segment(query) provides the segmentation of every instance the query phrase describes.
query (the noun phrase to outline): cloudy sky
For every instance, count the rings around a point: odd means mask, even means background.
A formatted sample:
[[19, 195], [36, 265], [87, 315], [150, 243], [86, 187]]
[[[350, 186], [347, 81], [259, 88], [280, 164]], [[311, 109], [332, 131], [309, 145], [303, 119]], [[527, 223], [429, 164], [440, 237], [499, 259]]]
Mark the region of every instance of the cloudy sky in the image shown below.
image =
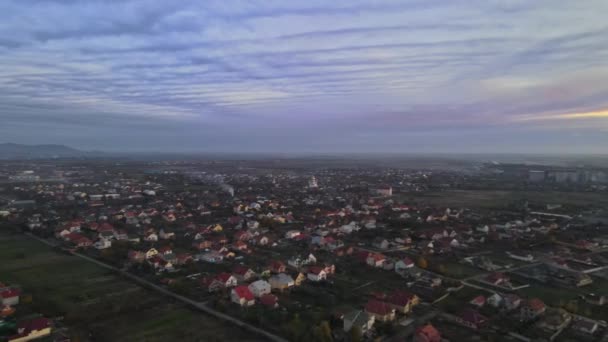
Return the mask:
[[77, 148], [121, 151], [306, 152], [608, 152], [608, 1], [604, 0], [393, 0], [301, 1], [175, 0], [1, 0], [0, 5], [0, 142], [67, 144]]

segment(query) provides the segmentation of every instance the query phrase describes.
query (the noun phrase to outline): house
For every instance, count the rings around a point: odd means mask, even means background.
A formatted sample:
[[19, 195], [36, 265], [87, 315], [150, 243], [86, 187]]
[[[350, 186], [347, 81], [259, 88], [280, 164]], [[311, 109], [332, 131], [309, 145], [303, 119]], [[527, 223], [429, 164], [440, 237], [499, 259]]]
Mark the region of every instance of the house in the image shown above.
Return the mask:
[[441, 335], [435, 327], [429, 323], [416, 329], [413, 340], [415, 342], [441, 342]]
[[265, 294], [260, 297], [260, 303], [265, 306], [269, 308], [276, 308], [279, 306], [278, 301], [278, 297], [272, 294]]
[[370, 299], [365, 307], [365, 312], [373, 316], [374, 316], [375, 320], [384, 322], [391, 321], [395, 320], [395, 309], [389, 304], [385, 302], [374, 299]]
[[100, 239], [94, 243], [93, 247], [100, 250], [104, 249], [111, 248], [112, 244], [111, 240], [105, 239]]
[[541, 300], [537, 298], [532, 299], [528, 300], [521, 305], [520, 314], [521, 312], [521, 321], [527, 321], [532, 320], [543, 314], [546, 310], [546, 306]]
[[400, 260], [395, 263], [395, 272], [401, 274], [405, 271], [414, 267], [414, 263], [410, 258], [406, 257], [405, 258]]
[[0, 298], [2, 301], [2, 305], [5, 305], [14, 306], [20, 303], [19, 302], [21, 292], [19, 289], [13, 288], [3, 288], [0, 292]]
[[140, 251], [134, 251], [132, 250], [128, 252], [128, 259], [132, 262], [138, 263], [142, 263], [146, 258], [146, 254]]
[[481, 315], [478, 311], [470, 308], [466, 308], [458, 315], [456, 321], [460, 324], [464, 326], [472, 329], [477, 330], [483, 326], [489, 320], [485, 316]]
[[17, 324], [17, 334], [9, 337], [7, 341], [12, 342], [23, 342], [32, 340], [51, 335], [51, 320], [41, 317], [38, 318], [36, 318], [22, 321]]
[[493, 294], [486, 299], [486, 303], [491, 306], [495, 308], [498, 308], [502, 306], [503, 304], [503, 297], [500, 295], [496, 293]]
[[274, 260], [270, 263], [269, 268], [272, 273], [281, 273], [285, 272], [286, 268], [285, 264], [283, 262]]
[[161, 229], [158, 236], [161, 239], [166, 240], [171, 239], [175, 239], [175, 233], [164, 229]]
[[272, 289], [276, 289], [283, 290], [292, 287], [295, 283], [292, 277], [284, 273], [280, 273], [269, 278], [269, 282], [271, 286]]
[[271, 292], [271, 287], [270, 283], [264, 280], [258, 280], [248, 285], [250, 286], [248, 287], [255, 297], [260, 297]]
[[572, 320], [572, 315], [563, 309], [550, 309], [545, 313], [543, 317], [537, 325], [538, 327], [547, 331], [552, 332], [560, 331], [570, 324]]
[[482, 295], [479, 295], [474, 298], [469, 302], [470, 304], [479, 308], [483, 307], [486, 303], [486, 297]]
[[159, 254], [159, 252], [154, 248], [150, 248], [149, 250], [145, 252], [145, 258], [148, 259], [149, 259]]
[[375, 248], [384, 250], [388, 248], [389, 247], [389, 243], [388, 240], [385, 239], [380, 237], [378, 237], [373, 240], [372, 245]]
[[489, 283], [495, 286], [508, 286], [510, 280], [508, 276], [501, 272], [494, 272], [487, 276], [486, 276], [484, 280], [488, 283]]
[[307, 278], [305, 274], [301, 272], [296, 276], [295, 282], [295, 286], [300, 286]]
[[232, 275], [228, 273], [224, 272], [217, 275], [215, 279], [225, 287], [232, 287], [237, 286], [237, 279]]
[[175, 256], [175, 263], [178, 265], [184, 265], [193, 262], [193, 258], [191, 254], [187, 253], [181, 253]]
[[173, 271], [174, 269], [173, 265], [171, 262], [164, 259], [159, 255], [156, 255], [146, 261], [157, 270], [160, 271]]
[[288, 265], [289, 265], [297, 269], [298, 269], [304, 266], [316, 263], [317, 259], [315, 258], [313, 254], [308, 254], [310, 255], [306, 258], [296, 257], [292, 257], [292, 258], [288, 260]]
[[235, 250], [240, 251], [245, 251], [249, 248], [248, 247], [247, 243], [244, 242], [239, 240], [240, 241], [236, 241], [232, 244], [232, 248]]
[[293, 239], [301, 235], [301, 232], [297, 230], [290, 230], [285, 233], [285, 238], [289, 239]]
[[198, 260], [210, 263], [220, 263], [223, 261], [224, 257], [222, 254], [216, 251], [211, 251], [197, 255]]
[[197, 240], [192, 243], [193, 248], [194, 248], [200, 251], [201, 250], [207, 249], [212, 247], [212, 242], [208, 240]]
[[348, 313], [343, 316], [343, 326], [344, 332], [349, 332], [354, 327], [358, 327], [363, 334], [367, 333], [368, 331], [372, 329], [375, 322], [375, 316], [371, 315], [364, 311], [360, 310], [356, 310]]
[[[14, 308], [8, 305], [4, 305], [0, 310], [0, 319], [1, 319], [8, 317], [14, 314], [16, 311]], [[1, 323], [1, 320], [0, 321]]]
[[270, 244], [270, 240], [268, 236], [263, 235], [259, 235], [250, 240], [250, 243], [253, 243], [254, 245], [265, 246], [269, 244]]
[[120, 240], [122, 241], [130, 239], [126, 231], [122, 230], [116, 230], [114, 233], [114, 237], [116, 240]]
[[83, 235], [79, 233], [71, 233], [66, 236], [66, 240], [73, 244], [74, 245], [78, 248], [84, 248], [89, 247], [93, 245], [93, 242], [89, 239]]
[[153, 232], [149, 233], [147, 233], [144, 238], [144, 241], [153, 242], [157, 242], [158, 240], [159, 239], [157, 234]]
[[236, 278], [238, 282], [245, 282], [251, 279], [256, 276], [256, 273], [250, 268], [240, 265], [236, 265], [238, 266], [235, 266], [232, 273]]
[[255, 298], [251, 291], [245, 284], [240, 286], [236, 286], [231, 292], [231, 301], [240, 305], [241, 306], [251, 306], [255, 304]]
[[412, 308], [420, 303], [420, 299], [414, 294], [404, 290], [397, 290], [392, 293], [386, 298], [386, 302], [394, 309], [399, 312], [404, 313], [404, 314], [410, 312]]
[[366, 263], [371, 266], [376, 267], [382, 267], [386, 260], [385, 256], [381, 254], [377, 253], [369, 253], [366, 259]]
[[521, 298], [515, 294], [506, 294], [503, 298], [503, 304], [504, 308], [508, 311], [513, 310], [519, 308], [519, 307], [521, 303]]
[[597, 321], [592, 320], [583, 318], [579, 318], [572, 323], [572, 329], [579, 332], [586, 334], [592, 335], [596, 333], [596, 332], [599, 328], [599, 325]]
[[312, 281], [315, 282], [321, 281], [326, 279], [327, 275], [327, 274], [323, 268], [315, 266], [311, 267], [310, 267], [307, 273], [307, 278]]

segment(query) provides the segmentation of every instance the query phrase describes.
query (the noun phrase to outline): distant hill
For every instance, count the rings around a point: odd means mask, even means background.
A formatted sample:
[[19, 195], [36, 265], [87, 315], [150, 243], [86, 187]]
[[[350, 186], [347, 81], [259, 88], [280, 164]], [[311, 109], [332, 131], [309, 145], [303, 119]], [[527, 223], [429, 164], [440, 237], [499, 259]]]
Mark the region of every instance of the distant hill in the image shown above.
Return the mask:
[[48, 144], [42, 145], [28, 145], [9, 143], [0, 143], [0, 159], [38, 159], [61, 158], [74, 158], [91, 156], [92, 153], [76, 149], [63, 145]]

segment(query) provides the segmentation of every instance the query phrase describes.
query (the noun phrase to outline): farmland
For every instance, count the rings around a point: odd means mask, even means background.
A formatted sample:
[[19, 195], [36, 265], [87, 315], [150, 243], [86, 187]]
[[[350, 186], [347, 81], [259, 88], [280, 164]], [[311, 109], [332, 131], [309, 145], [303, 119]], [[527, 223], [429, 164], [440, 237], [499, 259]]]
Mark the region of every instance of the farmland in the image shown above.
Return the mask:
[[254, 341], [246, 332], [194, 311], [122, 279], [110, 272], [78, 258], [58, 252], [47, 246], [21, 235], [10, 235], [0, 232], [0, 279], [6, 282], [21, 285], [26, 295], [31, 295], [31, 309], [51, 317], [63, 317], [74, 340], [119, 341], [162, 341], [171, 340], [194, 341], [218, 341], [231, 340]]

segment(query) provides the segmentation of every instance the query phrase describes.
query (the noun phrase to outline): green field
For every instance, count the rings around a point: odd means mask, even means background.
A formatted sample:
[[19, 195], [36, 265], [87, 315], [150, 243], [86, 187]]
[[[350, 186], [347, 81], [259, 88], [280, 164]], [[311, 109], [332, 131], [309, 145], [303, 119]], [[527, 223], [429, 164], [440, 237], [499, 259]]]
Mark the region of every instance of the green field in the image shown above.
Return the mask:
[[191, 310], [164, 297], [129, 282], [102, 268], [76, 257], [60, 253], [41, 243], [22, 235], [10, 235], [0, 232], [0, 281], [22, 286], [25, 296], [31, 295], [31, 304], [21, 304], [17, 309], [22, 311], [29, 310], [41, 313], [50, 317], [65, 316], [64, 322], [69, 328], [73, 340], [84, 341], [90, 340], [89, 335], [97, 341], [254, 341], [259, 339], [236, 327], [224, 323], [216, 319]]
[[548, 203], [558, 203], [566, 206], [590, 208], [602, 208], [608, 207], [608, 197], [601, 193], [581, 192], [535, 191], [522, 191], [518, 190], [510, 191], [488, 190], [450, 190], [446, 191], [432, 191], [413, 195], [409, 194], [397, 195], [399, 199], [408, 203], [416, 203], [457, 208], [465, 207], [493, 209], [504, 208], [514, 203], [522, 203], [527, 200], [530, 204], [539, 205], [545, 205]]

